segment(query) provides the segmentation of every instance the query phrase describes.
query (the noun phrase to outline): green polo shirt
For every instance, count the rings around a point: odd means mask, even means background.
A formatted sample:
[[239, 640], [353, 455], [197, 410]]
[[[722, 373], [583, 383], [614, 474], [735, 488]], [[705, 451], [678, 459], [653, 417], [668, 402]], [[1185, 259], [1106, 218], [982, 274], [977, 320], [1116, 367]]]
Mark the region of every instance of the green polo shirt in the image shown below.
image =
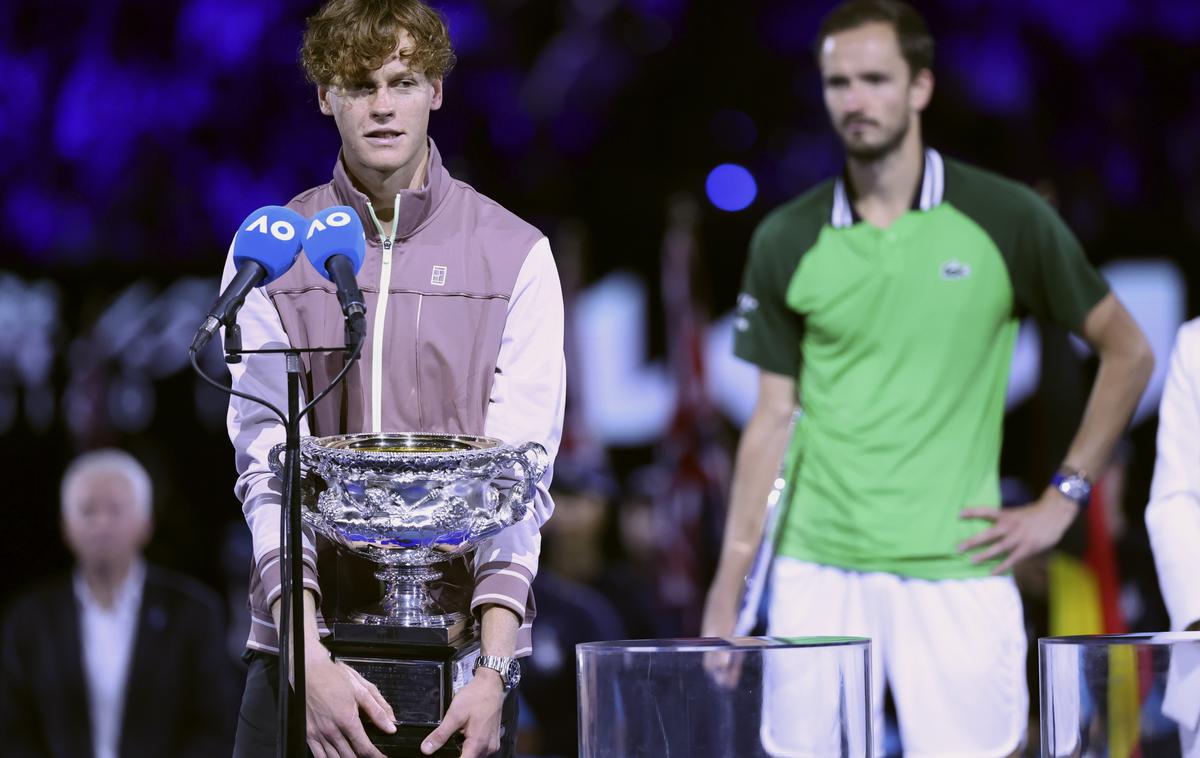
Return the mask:
[[922, 578], [960, 578], [987, 575], [994, 564], [974, 565], [955, 546], [988, 525], [958, 517], [965, 506], [999, 506], [999, 463], [1006, 385], [1019, 317], [1030, 314], [1078, 333], [1088, 312], [1107, 294], [1107, 285], [1086, 259], [1078, 242], [1054, 211], [1027, 187], [927, 151], [921, 188], [914, 206], [884, 231], [856, 218], [842, 179], [830, 180], [772, 212], [754, 232], [736, 323], [735, 354], [768, 371], [797, 377], [802, 414], [790, 463], [790, 506], [782, 528], [779, 554], [859, 571], [881, 571]]

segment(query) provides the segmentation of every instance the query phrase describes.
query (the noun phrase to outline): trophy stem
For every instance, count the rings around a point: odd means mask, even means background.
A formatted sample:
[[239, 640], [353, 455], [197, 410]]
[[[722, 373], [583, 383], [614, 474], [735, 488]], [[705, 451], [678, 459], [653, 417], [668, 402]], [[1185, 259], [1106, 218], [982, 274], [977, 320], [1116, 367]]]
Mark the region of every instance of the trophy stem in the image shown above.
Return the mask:
[[438, 604], [429, 591], [429, 585], [440, 580], [442, 576], [441, 569], [430, 566], [388, 566], [377, 571], [374, 576], [384, 584], [383, 596], [377, 605], [353, 613], [351, 617], [353, 621], [366, 624], [414, 627], [451, 627], [465, 620], [467, 615], [460, 611], [448, 611]]

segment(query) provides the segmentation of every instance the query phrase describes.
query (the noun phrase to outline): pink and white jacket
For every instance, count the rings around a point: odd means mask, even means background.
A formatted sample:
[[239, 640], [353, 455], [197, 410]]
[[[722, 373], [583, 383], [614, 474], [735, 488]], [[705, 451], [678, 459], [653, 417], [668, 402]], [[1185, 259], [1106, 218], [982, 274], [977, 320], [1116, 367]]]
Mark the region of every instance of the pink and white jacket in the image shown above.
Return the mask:
[[[367, 256], [357, 278], [368, 309], [366, 341], [360, 360], [302, 424], [301, 433], [320, 436], [362, 432], [417, 431], [487, 435], [514, 444], [539, 441], [554, 460], [561, 434], [565, 394], [562, 292], [548, 240], [536, 229], [447, 173], [431, 140], [426, 186], [396, 195], [393, 235], [385, 235], [366, 196], [354, 187], [339, 156], [331, 181], [298, 195], [287, 205], [307, 217], [332, 205], [349, 205], [357, 211], [366, 230]], [[285, 438], [282, 423], [258, 404], [232, 397], [226, 419], [239, 473], [235, 488], [252, 534], [255, 564], [250, 581], [251, 629], [248, 648], [278, 653], [277, 635], [270, 608], [280, 594], [279, 514], [282, 484], [267, 467], [267, 452]], [[343, 320], [333, 284], [316, 272], [303, 255], [285, 275], [250, 294], [238, 316], [244, 347], [333, 347], [343, 345]], [[493, 602], [511, 609], [522, 618], [516, 654], [528, 656], [534, 608], [530, 585], [539, 565], [540, 528], [554, 509], [548, 490], [553, 467], [543, 476], [527, 518], [484, 542], [473, 557], [471, 609]], [[286, 408], [286, 377], [281, 355], [257, 355], [230, 366], [234, 387]], [[306, 398], [325, 387], [342, 366], [342, 352], [303, 355], [303, 393]], [[304, 530], [304, 585], [321, 596], [313, 534]], [[228, 258], [222, 287], [233, 277], [232, 258]]]

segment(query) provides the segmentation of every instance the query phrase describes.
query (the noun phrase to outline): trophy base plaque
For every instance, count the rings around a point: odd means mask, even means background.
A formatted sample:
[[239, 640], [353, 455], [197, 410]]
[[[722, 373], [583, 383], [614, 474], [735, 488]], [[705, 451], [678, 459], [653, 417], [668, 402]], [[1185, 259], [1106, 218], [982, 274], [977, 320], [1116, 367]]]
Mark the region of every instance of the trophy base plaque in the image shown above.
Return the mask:
[[[422, 756], [419, 745], [441, 721], [453, 697], [472, 677], [472, 670], [479, 651], [479, 642], [474, 623], [463, 622], [460, 629], [377, 626], [354, 623], [334, 623], [326, 643], [334, 658], [353, 668], [377, 687], [394, 712], [397, 730], [393, 735], [385, 733], [364, 720], [370, 740], [387, 756]], [[462, 737], [457, 733], [435, 756], [458, 756], [461, 750]]]
[[[471, 679], [480, 641], [470, 606], [474, 577], [468, 555], [488, 538], [526, 517], [536, 487], [551, 460], [536, 441], [513, 447], [493, 438], [459, 434], [391, 432], [303, 438], [300, 443], [300, 463], [311, 474], [300, 515], [305, 524], [338, 547], [333, 574], [319, 567], [326, 588], [331, 577], [337, 591], [322, 594], [323, 616], [336, 620], [325, 643], [334, 658], [348, 664], [379, 689], [396, 714], [397, 734], [389, 735], [367, 726], [373, 742], [387, 756], [419, 756], [420, 743], [443, 719], [453, 697]], [[268, 458], [275, 474], [283, 472], [283, 445], [274, 446]], [[458, 756], [462, 745], [458, 736], [436, 755]]]

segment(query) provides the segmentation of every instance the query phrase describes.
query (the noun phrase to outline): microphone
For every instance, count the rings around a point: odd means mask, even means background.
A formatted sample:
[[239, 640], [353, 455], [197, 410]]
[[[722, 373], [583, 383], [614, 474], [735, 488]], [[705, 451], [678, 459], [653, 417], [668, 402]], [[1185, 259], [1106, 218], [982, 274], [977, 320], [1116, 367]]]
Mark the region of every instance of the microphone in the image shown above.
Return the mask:
[[365, 259], [365, 236], [362, 224], [353, 208], [346, 206], [332, 206], [317, 213], [310, 222], [303, 245], [306, 256], [317, 271], [336, 285], [338, 299], [346, 320], [346, 345], [354, 345], [365, 336], [365, 323], [366, 305], [355, 278]]
[[265, 206], [250, 213], [240, 226], [233, 243], [233, 260], [237, 273], [211, 306], [205, 319], [195, 334], [190, 350], [197, 353], [206, 345], [220, 326], [235, 327], [234, 320], [246, 297], [253, 287], [275, 280], [291, 267], [300, 251], [301, 243], [299, 232], [306, 227], [306, 219], [297, 212], [281, 206]]

